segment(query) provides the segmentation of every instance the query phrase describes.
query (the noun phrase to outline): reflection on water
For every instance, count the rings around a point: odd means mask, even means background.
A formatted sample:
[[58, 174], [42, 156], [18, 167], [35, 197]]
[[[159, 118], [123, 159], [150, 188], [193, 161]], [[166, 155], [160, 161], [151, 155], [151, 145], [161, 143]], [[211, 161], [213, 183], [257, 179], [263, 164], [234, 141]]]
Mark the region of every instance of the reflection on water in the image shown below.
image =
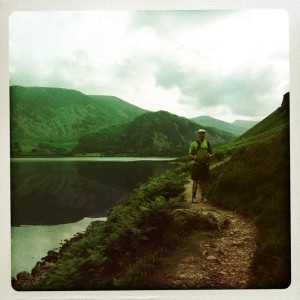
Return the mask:
[[124, 201], [130, 194], [132, 189], [149, 177], [162, 172], [174, 166], [167, 161], [158, 161], [117, 158], [112, 160], [104, 159], [31, 159], [11, 160], [11, 193], [12, 251], [12, 277], [19, 272], [25, 270], [29, 272], [42, 257], [46, 256], [48, 251], [59, 247], [60, 241], [71, 238], [76, 232], [84, 231], [93, 218], [106, 217], [108, 210]]
[[133, 188], [137, 186], [139, 182], [144, 182], [148, 177], [164, 171], [172, 165], [166, 161], [89, 161], [83, 160], [71, 161], [65, 161], [38, 160], [34, 161], [12, 161], [11, 166], [11, 194], [12, 226], [27, 225], [49, 225], [69, 223], [78, 221], [86, 217], [105, 217], [108, 210], [122, 202], [129, 195]]

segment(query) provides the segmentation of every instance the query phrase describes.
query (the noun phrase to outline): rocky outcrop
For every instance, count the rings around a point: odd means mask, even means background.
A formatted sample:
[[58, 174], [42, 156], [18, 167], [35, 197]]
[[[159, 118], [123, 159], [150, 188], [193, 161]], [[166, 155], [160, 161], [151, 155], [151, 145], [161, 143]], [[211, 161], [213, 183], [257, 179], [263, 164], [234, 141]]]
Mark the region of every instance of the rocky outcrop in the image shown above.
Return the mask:
[[228, 227], [230, 223], [228, 217], [221, 213], [209, 208], [203, 208], [195, 209], [191, 208], [189, 209], [178, 209], [173, 211], [172, 213], [174, 216], [186, 218], [186, 221], [190, 221], [195, 222], [196, 226], [202, 229], [221, 230]]
[[12, 278], [12, 287], [16, 290], [33, 290], [40, 285], [41, 282], [46, 278], [48, 273], [54, 267], [58, 259], [59, 255], [56, 251], [52, 251], [55, 252], [56, 260], [56, 261], [51, 261], [54, 254], [52, 252], [49, 256], [47, 255], [42, 261], [38, 261], [35, 266], [30, 273], [26, 271], [19, 272], [16, 276], [16, 278]]
[[59, 261], [60, 259], [73, 243], [83, 238], [89, 231], [93, 229], [94, 226], [102, 222], [103, 221], [92, 221], [84, 233], [78, 233], [68, 240], [64, 240], [58, 252], [53, 250], [48, 251], [46, 256], [36, 263], [35, 267], [31, 271], [31, 273], [25, 271], [19, 272], [16, 276], [12, 278], [12, 287], [16, 290], [30, 290], [41, 289], [41, 285], [51, 271]]

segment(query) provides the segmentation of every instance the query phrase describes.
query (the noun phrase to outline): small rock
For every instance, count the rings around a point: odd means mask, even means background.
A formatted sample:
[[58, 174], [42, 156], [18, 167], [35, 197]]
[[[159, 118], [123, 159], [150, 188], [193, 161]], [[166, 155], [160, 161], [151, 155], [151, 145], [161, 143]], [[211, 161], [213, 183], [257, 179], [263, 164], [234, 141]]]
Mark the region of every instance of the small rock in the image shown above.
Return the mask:
[[224, 275], [227, 275], [227, 272], [223, 271], [221, 271], [217, 273]]
[[232, 245], [237, 246], [242, 246], [243, 244], [243, 242], [238, 241], [234, 241], [233, 240]]
[[59, 253], [53, 250], [51, 250], [47, 252], [47, 256], [42, 258], [42, 260], [45, 260], [47, 262], [57, 262], [59, 258]]
[[16, 275], [17, 280], [21, 281], [25, 281], [30, 279], [31, 278], [31, 274], [30, 273], [26, 271], [23, 271], [19, 273]]
[[208, 260], [215, 260], [218, 258], [214, 257], [216, 256], [211, 255], [207, 256], [206, 260], [207, 259]]

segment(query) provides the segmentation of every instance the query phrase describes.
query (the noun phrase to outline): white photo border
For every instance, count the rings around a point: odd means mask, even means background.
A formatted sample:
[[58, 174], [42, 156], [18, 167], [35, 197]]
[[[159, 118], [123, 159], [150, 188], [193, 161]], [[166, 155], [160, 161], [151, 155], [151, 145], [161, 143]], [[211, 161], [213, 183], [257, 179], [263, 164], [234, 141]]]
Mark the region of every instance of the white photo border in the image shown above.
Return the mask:
[[[63, 0], [0, 0], [0, 115], [0, 164], [1, 168], [0, 179], [0, 259], [0, 300], [5, 299], [110, 299], [114, 300], [121, 299], [212, 299], [217, 300], [251, 299], [299, 299], [300, 293], [300, 264], [299, 227], [300, 203], [299, 199], [300, 193], [300, 174], [299, 170], [300, 148], [300, 123], [298, 114], [300, 109], [300, 0], [265, 1], [261, 0], [227, 0], [223, 1], [213, 0], [194, 0], [188, 1], [170, 0]], [[292, 283], [287, 289], [270, 290], [266, 289], [256, 290], [168, 290], [122, 291], [75, 291], [53, 292], [17, 292], [11, 286], [10, 223], [10, 193], [9, 108], [9, 17], [11, 13], [18, 11], [46, 11], [59, 10], [63, 11], [98, 10], [102, 9], [135, 10], [189, 9], [196, 10], [213, 10], [274, 9], [284, 9], [289, 13], [290, 35], [290, 135], [291, 145], [290, 149], [291, 159], [291, 227], [292, 265]]]

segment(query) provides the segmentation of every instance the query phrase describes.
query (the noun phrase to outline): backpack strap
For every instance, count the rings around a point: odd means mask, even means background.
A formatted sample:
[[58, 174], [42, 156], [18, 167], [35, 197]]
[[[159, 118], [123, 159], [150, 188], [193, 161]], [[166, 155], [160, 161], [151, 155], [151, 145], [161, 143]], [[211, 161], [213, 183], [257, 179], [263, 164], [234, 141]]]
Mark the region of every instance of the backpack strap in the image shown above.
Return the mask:
[[[209, 153], [213, 152], [211, 150], [211, 145], [209, 141], [207, 141], [208, 149], [208, 153]], [[200, 148], [200, 141], [198, 140], [196, 140], [198, 146], [197, 147], [196, 154]]]
[[209, 141], [207, 141], [208, 149], [208, 153], [212, 154], [210, 153], [212, 153], [211, 145]]

